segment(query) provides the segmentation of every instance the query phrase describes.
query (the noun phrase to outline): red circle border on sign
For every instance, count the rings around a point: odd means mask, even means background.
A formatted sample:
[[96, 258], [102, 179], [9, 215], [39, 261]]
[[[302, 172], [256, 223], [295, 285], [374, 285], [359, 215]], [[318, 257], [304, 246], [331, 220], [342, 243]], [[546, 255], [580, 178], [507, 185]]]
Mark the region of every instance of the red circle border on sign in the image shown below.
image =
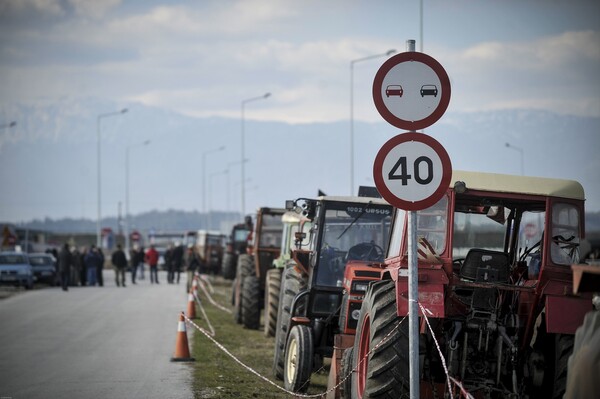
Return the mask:
[[[404, 52], [396, 55], [388, 59], [379, 69], [374, 79], [372, 91], [375, 105], [381, 116], [390, 124], [401, 129], [412, 131], [423, 129], [432, 125], [439, 120], [446, 110], [449, 104], [451, 95], [451, 87], [449, 78], [445, 70], [439, 62], [427, 54], [418, 52]], [[417, 61], [427, 65], [436, 73], [441, 83], [441, 95], [440, 102], [434, 111], [427, 117], [423, 119], [415, 121], [410, 121], [399, 118], [389, 111], [383, 100], [382, 93], [383, 80], [389, 71], [395, 66], [403, 62], [409, 62], [412, 61]]]
[[[440, 200], [449, 187], [452, 175], [452, 165], [448, 154], [443, 146], [434, 138], [423, 133], [409, 132], [397, 135], [386, 142], [381, 148], [376, 156], [373, 167], [373, 175], [376, 187], [382, 196], [388, 203], [397, 208], [412, 211], [422, 210], [432, 206]], [[423, 143], [432, 148], [438, 155], [442, 164], [442, 177], [439, 185], [433, 194], [423, 200], [411, 202], [399, 198], [388, 189], [385, 183], [382, 175], [383, 169], [383, 163], [386, 157], [392, 149], [400, 144], [411, 141], [415, 141]]]

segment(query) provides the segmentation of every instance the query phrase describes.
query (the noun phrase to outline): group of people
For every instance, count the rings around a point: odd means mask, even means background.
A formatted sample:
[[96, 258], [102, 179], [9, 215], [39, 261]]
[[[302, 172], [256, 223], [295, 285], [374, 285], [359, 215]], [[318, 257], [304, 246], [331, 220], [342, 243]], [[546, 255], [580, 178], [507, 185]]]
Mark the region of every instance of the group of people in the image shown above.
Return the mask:
[[[152, 244], [148, 250], [144, 250], [144, 247], [135, 247], [130, 250], [131, 273], [131, 280], [132, 284], [136, 284], [136, 280], [138, 269], [140, 272], [140, 279], [144, 280], [144, 265], [148, 264], [149, 268], [151, 284], [158, 284], [158, 267], [159, 253]], [[126, 281], [125, 275], [128, 263], [125, 253], [119, 243], [111, 258], [111, 262], [115, 271], [115, 277], [116, 285], [119, 286], [126, 287], [125, 281]]]
[[103, 278], [102, 271], [105, 259], [104, 255], [101, 249], [92, 244], [89, 249], [83, 248], [81, 252], [76, 248], [71, 249], [68, 243], [65, 243], [60, 251], [54, 250], [46, 251], [53, 255], [56, 260], [55, 266], [57, 270], [57, 284], [60, 284], [63, 290], [67, 291], [69, 286], [94, 286], [96, 285], [103, 286]]
[[[104, 286], [102, 271], [105, 263], [105, 257], [101, 249], [92, 244], [88, 250], [83, 248], [81, 252], [75, 247], [70, 249], [69, 243], [65, 243], [60, 251], [51, 251], [56, 260], [57, 278], [63, 290], [67, 291], [69, 286]], [[160, 255], [153, 244], [146, 250], [142, 247], [135, 246], [130, 251], [128, 260], [122, 247], [119, 243], [116, 249], [112, 254], [110, 260], [115, 273], [115, 282], [118, 287], [126, 287], [126, 273], [129, 265], [131, 272], [131, 283], [135, 285], [138, 273], [140, 281], [144, 279], [144, 266], [148, 264], [151, 284], [159, 284], [158, 277], [158, 264]], [[188, 275], [187, 291], [189, 292], [193, 278], [195, 272], [205, 272], [206, 266], [204, 259], [197, 252], [193, 245], [188, 245], [187, 252], [179, 242], [169, 246], [164, 255], [164, 259], [167, 271], [167, 280], [169, 284], [179, 283], [183, 267]]]

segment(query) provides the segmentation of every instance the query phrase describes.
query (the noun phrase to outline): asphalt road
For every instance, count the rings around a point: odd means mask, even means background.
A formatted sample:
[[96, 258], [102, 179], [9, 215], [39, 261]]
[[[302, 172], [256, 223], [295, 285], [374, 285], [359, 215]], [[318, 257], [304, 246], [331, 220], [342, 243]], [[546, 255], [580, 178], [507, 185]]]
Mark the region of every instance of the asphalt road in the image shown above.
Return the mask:
[[[134, 286], [128, 280], [126, 288], [115, 286], [113, 270], [104, 270], [104, 287], [70, 287], [67, 293], [56, 287], [28, 291], [0, 300], [0, 398], [103, 398], [192, 398], [192, 369], [189, 363], [170, 362], [175, 346], [180, 311], [186, 311], [187, 299], [184, 272], [180, 284], [167, 285], [165, 272], [159, 272], [160, 285], [150, 285], [149, 275]], [[188, 328], [188, 339], [191, 343], [192, 329]]]

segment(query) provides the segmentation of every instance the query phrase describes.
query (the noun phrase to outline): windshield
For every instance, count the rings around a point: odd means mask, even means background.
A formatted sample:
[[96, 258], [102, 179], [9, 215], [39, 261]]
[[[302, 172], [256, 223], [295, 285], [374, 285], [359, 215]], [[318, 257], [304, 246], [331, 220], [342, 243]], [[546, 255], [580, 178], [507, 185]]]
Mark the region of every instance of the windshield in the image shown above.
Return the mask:
[[4, 255], [0, 255], [0, 264], [7, 265], [25, 264], [28, 263], [24, 256], [23, 255], [19, 255], [3, 254]]
[[260, 234], [260, 238], [259, 247], [268, 247], [279, 248], [280, 244], [281, 244], [283, 227], [282, 216], [281, 214], [276, 214], [272, 215], [268, 214], [262, 214], [262, 225]]
[[53, 265], [54, 263], [52, 258], [48, 256], [29, 256], [29, 260], [31, 265], [35, 266], [48, 265]]
[[567, 265], [579, 262], [579, 245], [580, 243], [579, 212], [577, 208], [570, 204], [558, 203], [553, 205], [552, 216], [552, 230], [551, 253], [552, 262], [556, 264]]
[[346, 263], [351, 260], [357, 260], [377, 262], [382, 262], [385, 254], [385, 247], [388, 237], [392, 211], [390, 205], [326, 202], [325, 217], [322, 234], [321, 245], [318, 251], [318, 262], [316, 284], [327, 286], [341, 286]]

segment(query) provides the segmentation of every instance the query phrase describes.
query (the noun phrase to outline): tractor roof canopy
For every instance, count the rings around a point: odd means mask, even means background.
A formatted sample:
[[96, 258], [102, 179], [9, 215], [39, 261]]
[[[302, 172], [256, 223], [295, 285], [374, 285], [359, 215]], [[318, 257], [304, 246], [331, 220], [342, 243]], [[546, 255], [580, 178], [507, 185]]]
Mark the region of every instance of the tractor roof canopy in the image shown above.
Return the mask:
[[517, 176], [500, 174], [460, 171], [454, 170], [452, 174], [451, 187], [457, 182], [464, 182], [467, 189], [474, 190], [526, 194], [564, 198], [580, 200], [585, 200], [584, 190], [581, 184], [576, 181], [571, 180], [547, 178]]

